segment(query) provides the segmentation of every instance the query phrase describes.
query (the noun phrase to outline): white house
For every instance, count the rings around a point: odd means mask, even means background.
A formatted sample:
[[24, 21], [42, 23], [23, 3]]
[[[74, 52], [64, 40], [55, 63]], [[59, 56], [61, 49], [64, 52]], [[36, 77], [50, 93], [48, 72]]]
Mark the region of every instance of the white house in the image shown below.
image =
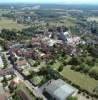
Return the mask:
[[4, 68], [4, 64], [0, 55], [0, 68]]

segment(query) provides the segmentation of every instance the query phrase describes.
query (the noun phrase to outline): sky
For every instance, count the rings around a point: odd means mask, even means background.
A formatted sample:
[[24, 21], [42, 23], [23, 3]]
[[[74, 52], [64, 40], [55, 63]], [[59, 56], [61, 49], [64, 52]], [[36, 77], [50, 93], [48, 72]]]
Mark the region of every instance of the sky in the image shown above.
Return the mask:
[[32, 3], [30, 2], [35, 3], [53, 3], [60, 4], [58, 3], [63, 4], [98, 4], [98, 0], [0, 0], [0, 3], [17, 3], [15, 2], [20, 3]]

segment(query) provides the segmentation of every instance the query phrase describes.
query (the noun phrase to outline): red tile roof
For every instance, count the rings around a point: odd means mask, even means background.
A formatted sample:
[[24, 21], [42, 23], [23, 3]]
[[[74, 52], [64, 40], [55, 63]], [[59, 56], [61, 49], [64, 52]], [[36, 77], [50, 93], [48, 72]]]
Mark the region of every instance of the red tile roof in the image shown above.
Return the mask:
[[18, 66], [22, 66], [27, 64], [27, 61], [25, 60], [17, 60], [16, 63]]

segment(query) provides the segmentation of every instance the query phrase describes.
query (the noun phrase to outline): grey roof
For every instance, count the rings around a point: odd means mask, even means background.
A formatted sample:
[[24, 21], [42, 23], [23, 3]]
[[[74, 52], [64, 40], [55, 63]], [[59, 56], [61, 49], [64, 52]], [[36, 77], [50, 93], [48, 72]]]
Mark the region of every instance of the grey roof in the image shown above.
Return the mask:
[[43, 92], [45, 90], [47, 92], [53, 97], [57, 99], [58, 100], [65, 100], [65, 99], [76, 91], [76, 89], [71, 86], [63, 81], [64, 80], [59, 79], [57, 80], [51, 80], [47, 82], [44, 86]]
[[0, 57], [0, 65], [3, 65], [3, 62], [1, 56]]
[[4, 93], [4, 91], [2, 83], [0, 83], [0, 94], [3, 93]]
[[[47, 83], [48, 85], [49, 86], [45, 89], [49, 90], [47, 91], [51, 93], [52, 92], [53, 93], [54, 92], [59, 88], [65, 84], [65, 82], [59, 79], [57, 80], [51, 80]], [[49, 83], [50, 83], [50, 84], [49, 85]]]

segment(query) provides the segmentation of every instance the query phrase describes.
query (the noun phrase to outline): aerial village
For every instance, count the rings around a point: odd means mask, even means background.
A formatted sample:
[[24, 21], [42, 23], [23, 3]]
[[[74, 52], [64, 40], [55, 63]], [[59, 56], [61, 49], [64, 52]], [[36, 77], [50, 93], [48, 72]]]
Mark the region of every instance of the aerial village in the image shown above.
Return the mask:
[[[64, 31], [63, 28], [59, 27], [58, 31], [55, 33], [46, 31], [42, 34], [37, 34], [33, 35], [31, 39], [20, 43], [19, 41], [18, 43], [14, 41], [13, 42], [7, 41], [6, 42], [5, 46], [7, 50], [6, 52], [1, 52], [0, 57], [0, 100], [6, 100], [6, 99], [10, 100], [14, 100], [13, 98], [17, 98], [15, 100], [19, 100], [18, 97], [21, 97], [22, 99], [23, 100], [71, 100], [67, 98], [71, 98], [71, 97], [75, 98], [75, 96], [79, 95], [80, 91], [81, 90], [78, 90], [77, 86], [72, 85], [68, 80], [62, 77], [61, 70], [63, 70], [62, 65], [60, 65], [57, 69], [56, 66], [52, 69], [51, 67], [52, 65], [52, 68], [54, 63], [58, 63], [58, 60], [62, 60], [63, 59], [58, 56], [60, 55], [59, 52], [61, 53], [61, 57], [67, 57], [64, 55], [69, 55], [71, 56], [81, 54], [79, 53], [84, 51], [78, 51], [77, 49], [77, 45], [80, 44], [85, 44], [85, 41], [82, 41], [80, 37], [78, 36], [72, 36], [71, 32], [69, 31]], [[63, 61], [63, 65], [66, 65], [66, 62]], [[84, 99], [82, 100], [86, 100], [88, 99]], [[88, 94], [87, 97], [89, 98]]]

